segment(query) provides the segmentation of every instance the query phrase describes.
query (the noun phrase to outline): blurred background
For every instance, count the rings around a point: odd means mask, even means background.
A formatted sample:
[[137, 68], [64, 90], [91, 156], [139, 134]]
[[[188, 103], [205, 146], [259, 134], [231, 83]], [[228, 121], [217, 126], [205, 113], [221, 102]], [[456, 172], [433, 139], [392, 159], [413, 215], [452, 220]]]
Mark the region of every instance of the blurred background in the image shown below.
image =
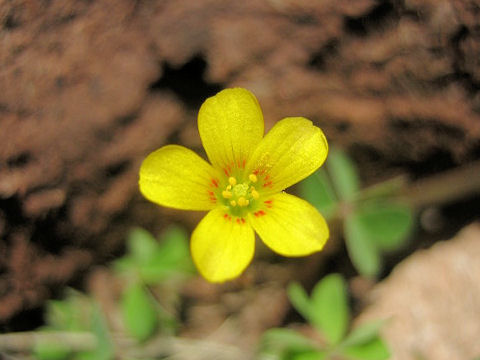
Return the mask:
[[142, 198], [137, 187], [139, 164], [148, 153], [168, 143], [182, 144], [204, 155], [195, 121], [201, 102], [225, 87], [245, 87], [256, 95], [263, 109], [267, 129], [286, 116], [305, 116], [323, 129], [331, 146], [342, 147], [351, 158], [364, 188], [399, 177], [406, 179], [397, 190], [414, 209], [409, 242], [399, 250], [386, 255], [382, 269], [365, 278], [351, 262], [340, 227], [332, 223], [332, 237], [324, 252], [304, 259], [280, 259], [259, 245], [254, 263], [239, 280], [222, 285], [210, 285], [195, 275], [176, 289], [182, 338], [212, 340], [240, 348], [253, 352], [259, 337], [266, 329], [303, 321], [290, 305], [284, 288], [293, 279], [310, 289], [322, 276], [335, 271], [346, 277], [353, 318], [401, 318], [382, 332], [394, 357], [400, 359], [472, 359], [480, 354], [478, 335], [480, 331], [480, 225], [479, 168], [480, 148], [480, 5], [478, 0], [418, 0], [228, 1], [118, 0], [10, 1], [0, 1], [0, 329], [5, 332], [32, 330], [44, 324], [46, 300], [62, 298], [66, 286], [89, 293], [106, 307], [118, 286], [104, 266], [126, 253], [126, 237], [131, 227], [142, 227], [157, 235], [175, 223], [190, 233], [204, 213], [181, 212], [158, 207]]

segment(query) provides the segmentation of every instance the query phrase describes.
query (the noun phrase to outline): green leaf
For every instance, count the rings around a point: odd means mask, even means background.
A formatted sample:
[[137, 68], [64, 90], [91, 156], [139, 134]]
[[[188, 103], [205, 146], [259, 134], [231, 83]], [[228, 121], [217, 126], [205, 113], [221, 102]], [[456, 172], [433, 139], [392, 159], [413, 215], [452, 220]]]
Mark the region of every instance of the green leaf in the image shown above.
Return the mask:
[[350, 346], [363, 344], [372, 340], [377, 337], [380, 329], [385, 323], [384, 319], [372, 322], [362, 324], [351, 331], [349, 335], [345, 339], [342, 343], [342, 346]]
[[351, 159], [344, 151], [335, 148], [330, 151], [327, 162], [327, 166], [329, 173], [338, 195], [342, 200], [349, 201], [354, 198], [360, 188], [360, 182], [354, 162]]
[[389, 251], [395, 250], [402, 246], [410, 233], [413, 225], [413, 216], [411, 208], [404, 204], [398, 203], [371, 201], [359, 208], [357, 212], [358, 223], [368, 235], [375, 245], [382, 250]]
[[32, 351], [35, 358], [39, 360], [61, 360], [65, 359], [69, 356], [71, 352], [68, 346], [57, 341], [55, 342], [42, 342], [36, 343]]
[[129, 334], [138, 340], [143, 341], [149, 338], [153, 334], [157, 327], [158, 323], [158, 318], [156, 308], [150, 295], [143, 286], [139, 284], [135, 284], [126, 289], [121, 300], [121, 311], [125, 326]]
[[285, 328], [274, 328], [268, 330], [261, 336], [259, 352], [264, 355], [268, 354], [269, 355], [276, 356], [276, 358], [292, 358], [286, 356], [289, 354], [304, 352], [315, 350], [315, 347], [312, 341], [294, 330]]
[[350, 315], [348, 306], [346, 285], [342, 276], [338, 274], [331, 274], [324, 277], [313, 289], [311, 299], [311, 310], [312, 324], [325, 335], [330, 344], [337, 344], [343, 338], [348, 328]]
[[156, 283], [176, 274], [191, 274], [195, 272], [195, 268], [191, 259], [189, 249], [188, 235], [184, 229], [176, 226], [172, 226], [164, 232], [160, 240], [160, 244], [159, 248], [152, 256], [149, 262], [142, 265], [139, 270], [142, 280], [149, 284]]
[[46, 316], [46, 322], [52, 330], [62, 330], [73, 331], [88, 330], [90, 325], [91, 303], [91, 299], [84, 295], [73, 290], [69, 289], [64, 300], [52, 300], [47, 303]]
[[293, 282], [288, 286], [287, 290], [287, 294], [291, 303], [296, 310], [307, 320], [311, 322], [312, 320], [312, 310], [309, 297], [302, 286], [298, 282]]
[[80, 326], [75, 321], [73, 310], [70, 303], [66, 301], [52, 300], [47, 302], [46, 315], [46, 323], [50, 325], [52, 329], [61, 330], [80, 330]]
[[127, 274], [131, 273], [136, 272], [138, 267], [137, 263], [133, 258], [133, 257], [127, 255], [114, 261], [113, 263], [113, 267], [115, 271], [121, 274]]
[[322, 168], [311, 175], [299, 183], [299, 189], [301, 196], [315, 206], [324, 217], [328, 219], [332, 217], [335, 213], [337, 208], [337, 199], [335, 193], [325, 170]]
[[181, 274], [185, 275], [194, 273], [195, 269], [189, 253], [189, 246], [188, 235], [184, 229], [176, 226], [172, 226], [164, 232], [159, 242], [148, 232], [142, 229], [138, 228], [132, 230], [128, 238], [129, 255], [120, 259], [115, 262], [115, 269], [121, 273], [138, 272], [142, 280], [147, 284], [155, 284], [172, 276]]
[[152, 257], [160, 247], [158, 242], [152, 234], [145, 230], [141, 228], [133, 228], [130, 232], [127, 238], [127, 242], [129, 250], [129, 252], [135, 261], [139, 264], [143, 264], [151, 262]]
[[381, 269], [381, 262], [380, 255], [370, 236], [369, 232], [364, 227], [356, 212], [352, 212], [345, 220], [344, 225], [344, 234], [347, 248], [351, 261], [359, 273], [364, 276], [370, 277], [374, 277], [378, 275]]
[[369, 342], [360, 345], [356, 345], [343, 349], [342, 353], [350, 359], [355, 360], [385, 360], [390, 358], [390, 352], [387, 346], [380, 337], [376, 337]]
[[[189, 238], [187, 233], [184, 229], [177, 226], [172, 226], [164, 232], [161, 238], [161, 252], [165, 263], [171, 264], [175, 269], [185, 271], [191, 272], [194, 268], [190, 255], [189, 248]], [[157, 262], [160, 259], [156, 258]]]
[[77, 354], [76, 360], [108, 360], [113, 359], [114, 355], [114, 347], [111, 339], [109, 334], [109, 330], [107, 326], [102, 312], [97, 304], [92, 303], [91, 325], [90, 329], [92, 333], [96, 336], [98, 345], [94, 350], [82, 352]]

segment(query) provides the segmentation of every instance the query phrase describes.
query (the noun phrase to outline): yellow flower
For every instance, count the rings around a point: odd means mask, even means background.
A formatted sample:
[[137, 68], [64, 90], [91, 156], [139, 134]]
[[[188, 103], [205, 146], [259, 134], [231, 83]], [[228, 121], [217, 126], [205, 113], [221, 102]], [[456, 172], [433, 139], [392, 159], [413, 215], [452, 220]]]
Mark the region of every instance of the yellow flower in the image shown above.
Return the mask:
[[255, 230], [267, 246], [277, 253], [287, 256], [303, 256], [321, 250], [330, 234], [324, 219], [314, 207], [304, 200], [281, 191], [305, 178], [322, 165], [328, 153], [328, 145], [323, 132], [310, 121], [301, 117], [289, 117], [278, 122], [264, 137], [264, 123], [262, 111], [254, 95], [241, 87], [224, 90], [206, 100], [200, 108], [198, 119], [199, 133], [211, 165], [189, 149], [178, 145], [167, 145], [151, 153], [141, 164], [139, 184], [142, 194], [151, 201], [166, 207], [187, 210], [210, 210], [193, 232], [190, 246], [193, 259], [200, 273], [210, 282], [222, 282], [239, 276], [251, 261], [254, 253]]

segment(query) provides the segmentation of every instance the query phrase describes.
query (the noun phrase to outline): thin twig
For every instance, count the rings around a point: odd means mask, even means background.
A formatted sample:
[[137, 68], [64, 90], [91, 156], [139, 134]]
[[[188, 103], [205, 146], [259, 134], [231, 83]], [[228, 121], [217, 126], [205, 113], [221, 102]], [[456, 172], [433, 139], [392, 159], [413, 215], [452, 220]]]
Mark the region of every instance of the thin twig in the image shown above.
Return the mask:
[[42, 343], [59, 344], [64, 345], [73, 351], [83, 351], [96, 349], [97, 343], [97, 339], [92, 333], [84, 332], [69, 332], [51, 331], [39, 332], [32, 331], [30, 332], [23, 332], [4, 334], [0, 334], [0, 351], [9, 351], [13, 352], [30, 351], [38, 344]]
[[470, 164], [441, 173], [431, 177], [416, 181], [405, 187], [400, 196], [411, 204], [414, 208], [420, 208], [435, 205], [442, 205], [452, 201], [462, 199], [475, 194], [480, 194], [480, 160]]
[[178, 359], [213, 360], [218, 359], [243, 360], [248, 359], [247, 354], [236, 346], [212, 341], [191, 339], [175, 337], [159, 337], [140, 348], [136, 348], [126, 349], [128, 357], [138, 357], [142, 358], [157, 357], [160, 355], [168, 356], [168, 359]]

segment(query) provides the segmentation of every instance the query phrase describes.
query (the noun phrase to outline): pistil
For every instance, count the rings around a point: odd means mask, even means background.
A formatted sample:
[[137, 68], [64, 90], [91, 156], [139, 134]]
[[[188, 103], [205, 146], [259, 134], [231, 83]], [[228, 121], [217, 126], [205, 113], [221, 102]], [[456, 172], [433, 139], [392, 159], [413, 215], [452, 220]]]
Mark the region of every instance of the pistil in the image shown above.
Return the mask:
[[236, 177], [232, 176], [228, 177], [228, 183], [221, 193], [225, 204], [230, 207], [233, 214], [239, 216], [244, 216], [245, 210], [250, 209], [254, 202], [260, 198], [260, 194], [253, 185], [259, 180], [255, 174], [249, 174], [247, 181], [239, 183]]

